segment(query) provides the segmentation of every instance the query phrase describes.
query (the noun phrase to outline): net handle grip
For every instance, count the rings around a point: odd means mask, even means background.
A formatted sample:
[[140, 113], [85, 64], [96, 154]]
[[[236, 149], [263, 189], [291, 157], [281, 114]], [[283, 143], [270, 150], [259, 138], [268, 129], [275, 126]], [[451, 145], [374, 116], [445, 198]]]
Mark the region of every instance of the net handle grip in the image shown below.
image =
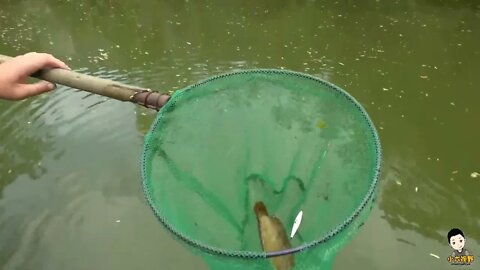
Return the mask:
[[[126, 102], [131, 102], [157, 111], [167, 103], [170, 95], [144, 88], [129, 85], [102, 78], [92, 76], [65, 69], [55, 68], [51, 69], [42, 69], [29, 76], [31, 77], [81, 90], [95, 94]], [[0, 54], [0, 65], [12, 59], [12, 57], [3, 55]]]

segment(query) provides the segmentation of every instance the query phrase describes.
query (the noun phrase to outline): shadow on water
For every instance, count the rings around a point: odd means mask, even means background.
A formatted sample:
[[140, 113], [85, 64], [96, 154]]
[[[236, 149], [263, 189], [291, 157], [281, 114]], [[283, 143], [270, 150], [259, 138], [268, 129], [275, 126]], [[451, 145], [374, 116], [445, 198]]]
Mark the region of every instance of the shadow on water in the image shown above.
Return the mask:
[[[6, 199], [7, 188], [15, 181], [19, 179], [30, 179], [35, 182], [39, 181], [48, 174], [49, 169], [48, 165], [42, 164], [45, 156], [51, 156], [56, 160], [62, 157], [63, 151], [54, 146], [54, 135], [51, 128], [44, 123], [41, 119], [37, 119], [45, 109], [44, 106], [47, 101], [46, 96], [43, 96], [19, 102], [0, 101], [0, 117], [2, 124], [2, 128], [0, 132], [1, 143], [0, 148], [0, 202]], [[0, 236], [1, 243], [8, 243], [7, 248], [4, 244], [0, 244], [0, 262], [5, 263], [15, 254], [15, 248], [19, 248], [20, 243], [17, 242], [17, 238], [27, 226], [22, 218], [5, 208], [2, 203], [0, 207], [0, 227], [2, 232]], [[11, 206], [11, 208], [21, 208], [21, 206]]]
[[[19, 175], [26, 175], [32, 179], [38, 179], [47, 172], [47, 168], [42, 165], [41, 161], [44, 155], [55, 150], [53, 146], [52, 137], [47, 127], [41, 122], [32, 122], [31, 116], [42, 107], [42, 103], [45, 102], [45, 97], [16, 103], [0, 101], [0, 107], [2, 123], [2, 129], [0, 133], [1, 142], [0, 149], [0, 172], [2, 172], [0, 180], [0, 199], [3, 195], [3, 189], [15, 180]], [[54, 155], [59, 159], [61, 156], [61, 151], [57, 151]]]

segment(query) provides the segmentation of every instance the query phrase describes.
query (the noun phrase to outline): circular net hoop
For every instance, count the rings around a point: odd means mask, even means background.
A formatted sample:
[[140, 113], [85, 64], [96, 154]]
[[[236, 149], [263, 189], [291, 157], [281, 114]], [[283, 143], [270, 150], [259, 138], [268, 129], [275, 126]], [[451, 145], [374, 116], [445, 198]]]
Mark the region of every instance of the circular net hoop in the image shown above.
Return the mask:
[[162, 108], [146, 137], [142, 157], [142, 182], [147, 201], [162, 224], [197, 254], [203, 257], [211, 269], [274, 269], [270, 262], [271, 254], [262, 251], [253, 205], [258, 201], [263, 201], [271, 214], [280, 219], [289, 235], [297, 213], [303, 210], [303, 220], [295, 236], [291, 240], [292, 249], [284, 252], [295, 255], [295, 269], [330, 269], [336, 253], [353, 237], [367, 219], [374, 204], [381, 161], [381, 150], [378, 135], [367, 113], [355, 99], [339, 87], [309, 75], [290, 71], [261, 69], [235, 72], [214, 77], [175, 92], [166, 105]]

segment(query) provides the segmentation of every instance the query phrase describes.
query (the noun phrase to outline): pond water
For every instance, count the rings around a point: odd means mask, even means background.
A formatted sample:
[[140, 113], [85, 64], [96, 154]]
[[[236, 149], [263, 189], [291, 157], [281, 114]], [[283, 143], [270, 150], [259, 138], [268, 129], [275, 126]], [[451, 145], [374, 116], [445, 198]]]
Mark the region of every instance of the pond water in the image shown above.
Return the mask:
[[[452, 251], [447, 242], [447, 232], [454, 227], [461, 227], [467, 239], [466, 247], [475, 255], [480, 256], [480, 210], [473, 210], [479, 205], [480, 169], [480, 107], [480, 4], [473, 0], [453, 1], [414, 0], [402, 1], [320, 1], [298, 0], [271, 1], [136, 1], [102, 0], [96, 1], [25, 0], [21, 1], [2, 1], [0, 12], [0, 54], [15, 55], [32, 51], [53, 53], [76, 71], [161, 91], [175, 90], [220, 73], [247, 68], [283, 68], [307, 73], [327, 80], [347, 90], [366, 108], [378, 129], [384, 151], [384, 160], [378, 204], [360, 233], [337, 256], [333, 269], [452, 269], [446, 258]], [[144, 199], [140, 183], [139, 162], [144, 136], [155, 117], [155, 112], [130, 104], [108, 99], [65, 87], [59, 87], [56, 91], [20, 102], [0, 102], [0, 269], [208, 269], [203, 261], [189, 252], [161, 227]]]

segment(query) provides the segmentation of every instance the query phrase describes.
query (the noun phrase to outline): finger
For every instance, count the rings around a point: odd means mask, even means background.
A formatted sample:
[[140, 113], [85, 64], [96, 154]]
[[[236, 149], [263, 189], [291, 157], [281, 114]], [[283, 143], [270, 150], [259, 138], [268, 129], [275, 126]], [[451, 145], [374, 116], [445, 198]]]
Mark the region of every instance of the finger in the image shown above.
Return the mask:
[[34, 53], [34, 56], [39, 58], [40, 60], [38, 61], [44, 61], [45, 68], [46, 67], [56, 68], [71, 69], [64, 62], [56, 58], [50, 54], [42, 53]]
[[26, 74], [31, 74], [41, 69], [48, 68], [57, 68], [70, 69], [65, 63], [49, 54], [43, 53], [27, 53], [26, 55], [20, 56], [18, 60], [18, 64]]
[[21, 99], [41, 94], [42, 93], [50, 91], [56, 88], [55, 84], [45, 81], [41, 81], [36, 83], [30, 84], [23, 84], [19, 85], [15, 91], [16, 92], [15, 94], [16, 98]]

